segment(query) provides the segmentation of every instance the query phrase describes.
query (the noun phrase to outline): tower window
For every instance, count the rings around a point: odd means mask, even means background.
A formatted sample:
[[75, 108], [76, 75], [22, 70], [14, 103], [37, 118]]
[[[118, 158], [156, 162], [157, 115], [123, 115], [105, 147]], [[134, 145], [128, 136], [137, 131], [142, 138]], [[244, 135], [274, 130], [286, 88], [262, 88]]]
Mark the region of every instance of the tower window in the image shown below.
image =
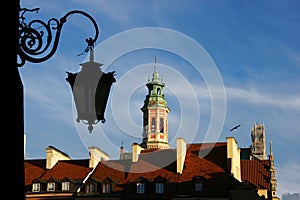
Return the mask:
[[160, 118], [160, 127], [159, 125], [160, 129], [160, 132], [163, 133], [164, 131], [164, 119], [162, 118]]
[[152, 117], [151, 122], [151, 132], [155, 132], [156, 128], [156, 121], [154, 117]]
[[161, 89], [159, 88], [157, 88], [157, 94], [160, 95], [161, 93]]

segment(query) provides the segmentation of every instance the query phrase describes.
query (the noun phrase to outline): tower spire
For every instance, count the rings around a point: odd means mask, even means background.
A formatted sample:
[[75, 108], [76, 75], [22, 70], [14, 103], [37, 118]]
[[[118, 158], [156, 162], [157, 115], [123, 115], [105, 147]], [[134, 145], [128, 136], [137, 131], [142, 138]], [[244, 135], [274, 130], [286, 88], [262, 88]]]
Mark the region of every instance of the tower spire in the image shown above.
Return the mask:
[[157, 71], [157, 57], [155, 55], [155, 60], [154, 71]]
[[270, 160], [274, 158], [272, 158], [273, 156], [272, 143], [272, 141], [270, 141], [270, 157], [271, 155]]
[[155, 55], [154, 62], [154, 71], [150, 82], [149, 77], [146, 85], [148, 89], [148, 93], [145, 98], [143, 107], [140, 109], [143, 113], [143, 141], [141, 146], [146, 149], [169, 149], [168, 138], [168, 114], [170, 110], [167, 105], [167, 103], [163, 91], [165, 84], [162, 78], [160, 79], [158, 74], [157, 67], [157, 59]]
[[271, 192], [272, 200], [278, 200], [277, 194], [276, 193], [277, 181], [275, 177], [276, 170], [275, 167], [273, 153], [272, 145], [272, 141], [270, 141], [270, 153], [269, 157], [270, 165], [271, 181], [270, 179], [271, 187]]

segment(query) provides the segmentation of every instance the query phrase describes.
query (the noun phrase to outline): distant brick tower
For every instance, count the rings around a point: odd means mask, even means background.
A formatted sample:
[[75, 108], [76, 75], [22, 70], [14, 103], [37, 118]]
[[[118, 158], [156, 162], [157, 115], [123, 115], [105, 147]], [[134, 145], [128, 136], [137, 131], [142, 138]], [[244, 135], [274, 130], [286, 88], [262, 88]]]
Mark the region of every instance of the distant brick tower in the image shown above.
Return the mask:
[[168, 138], [168, 114], [170, 110], [167, 105], [167, 104], [163, 90], [165, 83], [163, 82], [163, 78], [159, 78], [157, 70], [157, 62], [155, 57], [154, 73], [153, 71], [152, 79], [148, 78], [148, 82], [146, 85], [148, 89], [148, 93], [144, 101], [144, 104], [141, 109], [143, 113], [143, 142], [139, 145], [145, 149], [169, 149]]
[[267, 159], [266, 150], [266, 138], [264, 124], [259, 124], [255, 123], [253, 129], [252, 127], [251, 136], [252, 141], [251, 150], [251, 156], [261, 160], [265, 160]]

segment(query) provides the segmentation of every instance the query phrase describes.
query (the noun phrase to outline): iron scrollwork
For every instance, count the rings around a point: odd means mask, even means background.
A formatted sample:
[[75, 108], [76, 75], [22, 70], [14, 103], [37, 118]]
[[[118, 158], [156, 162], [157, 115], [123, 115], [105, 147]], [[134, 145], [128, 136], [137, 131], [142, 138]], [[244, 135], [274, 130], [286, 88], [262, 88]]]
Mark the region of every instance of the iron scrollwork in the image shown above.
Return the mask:
[[[19, 23], [18, 38], [19, 40], [17, 50], [17, 55], [18, 59], [17, 64], [18, 67], [22, 67], [27, 61], [34, 63], [39, 63], [43, 62], [47, 60], [54, 55], [57, 49], [62, 28], [65, 23], [70, 16], [74, 14], [81, 14], [85, 16], [90, 19], [94, 26], [96, 32], [94, 38], [90, 37], [86, 39], [88, 46], [84, 51], [88, 52], [93, 46], [98, 37], [99, 33], [98, 27], [96, 21], [88, 14], [80, 10], [73, 10], [66, 13], [61, 19], [51, 18], [46, 24], [44, 21], [37, 19], [32, 20], [28, 23], [25, 22], [25, 18], [24, 16], [26, 12], [38, 12], [39, 8], [30, 9], [24, 8], [20, 8]], [[53, 35], [52, 33], [56, 33]]]

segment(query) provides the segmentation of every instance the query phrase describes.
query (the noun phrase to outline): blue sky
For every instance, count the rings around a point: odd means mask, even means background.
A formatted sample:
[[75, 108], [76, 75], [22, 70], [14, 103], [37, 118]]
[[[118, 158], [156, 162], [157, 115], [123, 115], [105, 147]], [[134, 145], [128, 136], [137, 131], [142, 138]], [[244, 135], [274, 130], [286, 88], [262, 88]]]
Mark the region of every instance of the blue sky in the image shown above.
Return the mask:
[[[185, 136], [189, 142], [204, 142], [212, 140], [225, 141], [227, 136], [235, 136], [240, 147], [249, 147], [251, 141], [250, 134], [254, 123], [265, 123], [267, 138], [267, 147], [272, 139], [277, 175], [279, 196], [285, 192], [300, 192], [300, 158], [299, 154], [300, 142], [300, 78], [300, 1], [252, 1], [216, 0], [184, 1], [176, 0], [168, 1], [100, 0], [96, 1], [64, 0], [23, 0], [20, 7], [33, 8], [40, 8], [39, 13], [26, 13], [26, 20], [40, 19], [46, 22], [53, 17], [59, 19], [71, 10], [81, 10], [91, 15], [99, 26], [100, 34], [95, 46], [95, 61], [103, 63], [102, 69], [106, 72], [115, 70], [117, 81], [112, 87], [109, 101], [105, 115], [106, 123], [96, 125], [94, 134], [87, 133], [86, 127], [74, 121], [76, 113], [70, 88], [66, 80], [66, 71], [78, 72], [87, 55], [76, 56], [86, 48], [85, 38], [94, 36], [94, 29], [92, 24], [85, 16], [73, 14], [63, 26], [57, 51], [53, 57], [42, 63], [27, 63], [19, 69], [24, 86], [25, 102], [26, 158], [45, 158], [45, 147], [52, 145], [65, 152], [73, 159], [88, 157], [88, 146], [96, 145], [111, 155], [112, 158], [117, 158], [119, 149], [122, 143], [128, 152], [132, 143], [141, 141], [142, 125], [142, 114], [140, 110], [147, 91], [145, 84], [149, 75], [153, 74], [154, 57], [157, 57], [159, 74], [164, 76], [166, 98], [171, 111], [169, 115], [169, 143], [174, 147], [173, 139], [179, 136]], [[242, 124], [236, 132], [229, 132], [230, 128], [237, 124]]]

